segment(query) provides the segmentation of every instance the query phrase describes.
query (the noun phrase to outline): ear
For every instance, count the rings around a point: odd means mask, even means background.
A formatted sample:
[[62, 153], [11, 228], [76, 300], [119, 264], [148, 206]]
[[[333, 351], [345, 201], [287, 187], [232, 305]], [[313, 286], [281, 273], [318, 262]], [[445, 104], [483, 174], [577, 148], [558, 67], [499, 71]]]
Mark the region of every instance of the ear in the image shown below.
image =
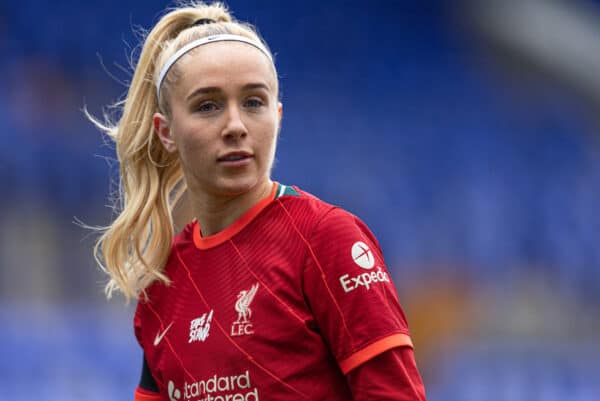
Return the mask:
[[171, 131], [169, 125], [169, 121], [166, 116], [161, 113], [154, 113], [153, 120], [154, 130], [160, 141], [164, 147], [167, 152], [172, 153], [177, 150], [175, 141], [173, 140]]
[[283, 108], [283, 106], [281, 102], [278, 102], [277, 109], [278, 116], [279, 122], [280, 123], [282, 118]]

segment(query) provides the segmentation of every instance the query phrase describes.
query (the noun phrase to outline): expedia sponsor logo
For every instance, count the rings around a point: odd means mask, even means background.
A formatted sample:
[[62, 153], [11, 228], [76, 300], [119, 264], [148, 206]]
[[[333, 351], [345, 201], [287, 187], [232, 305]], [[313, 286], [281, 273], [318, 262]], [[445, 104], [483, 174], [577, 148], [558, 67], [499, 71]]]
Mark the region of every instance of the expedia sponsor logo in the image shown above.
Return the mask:
[[366, 290], [370, 290], [372, 284], [385, 282], [390, 283], [389, 275], [381, 267], [377, 267], [377, 271], [373, 271], [369, 273], [366, 272], [352, 277], [348, 274], [342, 275], [339, 279], [342, 286], [345, 292], [348, 293], [355, 290], [360, 287], [364, 287]]
[[[225, 376], [220, 376], [216, 374], [206, 380], [202, 380], [192, 383], [184, 382], [183, 389], [183, 398], [181, 401], [259, 401], [258, 388], [252, 386], [249, 372], [248, 370], [239, 375]], [[170, 401], [178, 401], [181, 394], [179, 390], [174, 388], [174, 384], [169, 380], [169, 393]]]
[[368, 245], [360, 241], [355, 242], [351, 249], [352, 258], [357, 265], [364, 269], [372, 269], [375, 263], [373, 255]]
[[[339, 277], [340, 284], [346, 293], [351, 292], [363, 286], [366, 290], [370, 290], [373, 284], [391, 282], [388, 274], [381, 266], [377, 266], [377, 271], [364, 272], [353, 276], [349, 274], [345, 274]], [[361, 241], [356, 241], [351, 248], [351, 255], [354, 263], [363, 269], [370, 270], [375, 267], [375, 259], [373, 253], [368, 245]]]

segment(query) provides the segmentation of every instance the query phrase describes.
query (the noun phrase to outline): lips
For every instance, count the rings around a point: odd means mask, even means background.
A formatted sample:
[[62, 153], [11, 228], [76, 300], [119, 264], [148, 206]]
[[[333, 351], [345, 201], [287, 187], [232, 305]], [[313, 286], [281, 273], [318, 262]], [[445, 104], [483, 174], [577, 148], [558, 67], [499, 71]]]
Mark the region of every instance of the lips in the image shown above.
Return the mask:
[[250, 153], [245, 151], [235, 151], [233, 152], [229, 152], [217, 158], [218, 163], [219, 162], [234, 162], [242, 160], [253, 157], [254, 156]]

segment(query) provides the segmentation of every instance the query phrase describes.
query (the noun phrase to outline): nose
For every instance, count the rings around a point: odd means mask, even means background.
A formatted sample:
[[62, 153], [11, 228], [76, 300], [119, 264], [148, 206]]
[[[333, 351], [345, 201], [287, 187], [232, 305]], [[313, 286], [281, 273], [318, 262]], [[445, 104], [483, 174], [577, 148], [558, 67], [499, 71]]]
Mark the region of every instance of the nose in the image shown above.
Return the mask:
[[226, 116], [226, 124], [222, 132], [223, 136], [227, 139], [239, 139], [247, 136], [248, 132], [246, 127], [242, 120], [242, 117], [239, 106], [236, 104], [230, 104], [227, 109]]

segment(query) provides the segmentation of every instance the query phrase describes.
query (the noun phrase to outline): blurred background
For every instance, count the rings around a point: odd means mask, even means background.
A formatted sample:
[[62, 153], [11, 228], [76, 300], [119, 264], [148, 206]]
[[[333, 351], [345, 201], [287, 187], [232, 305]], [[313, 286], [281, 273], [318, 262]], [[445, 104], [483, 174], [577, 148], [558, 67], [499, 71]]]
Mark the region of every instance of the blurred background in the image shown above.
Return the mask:
[[[274, 178], [286, 184], [294, 184], [360, 216], [380, 240], [412, 330], [418, 361], [430, 401], [583, 401], [600, 399], [600, 217], [596, 210], [600, 200], [600, 1], [568, 0], [431, 1], [318, 1], [232, 0], [227, 2], [237, 18], [256, 24], [274, 51], [281, 81], [284, 116]], [[55, 1], [0, 2], [0, 183], [0, 401], [131, 400], [141, 367], [141, 352], [133, 336], [131, 319], [134, 307], [119, 297], [107, 302], [102, 291], [106, 278], [91, 259], [94, 235], [74, 222], [100, 226], [108, 224], [114, 212], [108, 207], [117, 172], [113, 146], [83, 117], [83, 106], [99, 117], [106, 106], [122, 97], [131, 74], [130, 59], [139, 42], [134, 31], [152, 26], [170, 3], [154, 0]]]

